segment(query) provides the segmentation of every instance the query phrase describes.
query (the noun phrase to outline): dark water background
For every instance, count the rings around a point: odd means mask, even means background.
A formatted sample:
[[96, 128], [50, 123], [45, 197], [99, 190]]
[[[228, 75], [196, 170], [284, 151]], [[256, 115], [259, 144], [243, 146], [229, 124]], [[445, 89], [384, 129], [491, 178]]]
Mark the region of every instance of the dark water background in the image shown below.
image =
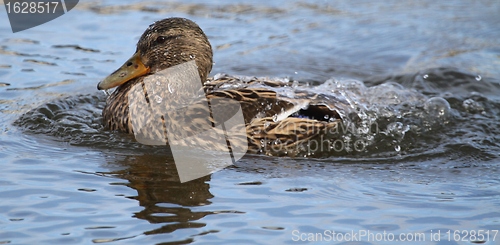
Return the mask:
[[[271, 244], [294, 243], [294, 232], [315, 233], [330, 230], [342, 233], [365, 231], [397, 234], [424, 233], [426, 240], [411, 244], [470, 244], [470, 241], [457, 242], [442, 235], [440, 243], [429, 239], [438, 231], [500, 230], [499, 152], [500, 132], [500, 1], [356, 1], [192, 1], [83, 1], [69, 13], [51, 22], [29, 30], [12, 34], [4, 8], [0, 11], [0, 243], [21, 244], [89, 244], [93, 243], [140, 244], [226, 243]], [[96, 91], [97, 82], [121, 65], [135, 50], [135, 43], [146, 27], [153, 21], [172, 16], [183, 16], [194, 20], [207, 32], [215, 52], [215, 64], [213, 72], [253, 76], [287, 77], [315, 85], [326, 84], [350, 97], [386, 130], [367, 151], [319, 158], [282, 158], [248, 155], [234, 166], [197, 180], [180, 185], [173, 161], [163, 149], [139, 145], [128, 136], [104, 130], [99, 123], [105, 95]], [[444, 100], [448, 107], [445, 118], [436, 117], [442, 110], [427, 103], [433, 96]], [[364, 240], [358, 244], [400, 244], [397, 242]], [[500, 234], [490, 239], [475, 243], [500, 244]]]

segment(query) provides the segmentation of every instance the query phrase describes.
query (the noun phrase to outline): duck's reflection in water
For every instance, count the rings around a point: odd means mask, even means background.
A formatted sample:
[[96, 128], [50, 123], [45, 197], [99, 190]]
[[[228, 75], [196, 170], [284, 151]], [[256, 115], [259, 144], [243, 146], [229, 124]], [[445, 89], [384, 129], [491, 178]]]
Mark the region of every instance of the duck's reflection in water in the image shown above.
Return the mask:
[[129, 197], [138, 200], [140, 206], [145, 207], [142, 211], [135, 213], [134, 217], [146, 220], [152, 223], [164, 223], [165, 225], [158, 229], [145, 232], [146, 235], [164, 233], [170, 233], [182, 228], [195, 228], [204, 227], [206, 224], [196, 221], [212, 213], [213, 212], [195, 212], [190, 207], [209, 205], [211, 202], [208, 200], [214, 197], [209, 191], [210, 186], [208, 182], [211, 176], [207, 176], [187, 182], [181, 183], [172, 157], [166, 154], [162, 156], [145, 154], [138, 156], [130, 156], [123, 159], [120, 164], [126, 168], [111, 173], [115, 176], [129, 181], [128, 186], [137, 190], [137, 196]]

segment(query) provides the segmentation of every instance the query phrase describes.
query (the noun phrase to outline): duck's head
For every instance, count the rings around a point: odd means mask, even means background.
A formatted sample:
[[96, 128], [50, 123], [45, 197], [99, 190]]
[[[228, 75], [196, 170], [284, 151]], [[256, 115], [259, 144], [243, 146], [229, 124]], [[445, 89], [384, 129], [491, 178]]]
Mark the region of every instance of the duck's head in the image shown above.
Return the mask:
[[137, 44], [136, 53], [117, 70], [100, 82], [97, 87], [99, 90], [108, 89], [122, 85], [131, 80], [152, 74], [167, 68], [193, 60], [195, 60], [202, 83], [206, 81], [212, 67], [212, 49], [207, 37], [198, 25], [192, 21], [182, 18], [169, 18], [155, 22], [149, 26], [140, 38]]

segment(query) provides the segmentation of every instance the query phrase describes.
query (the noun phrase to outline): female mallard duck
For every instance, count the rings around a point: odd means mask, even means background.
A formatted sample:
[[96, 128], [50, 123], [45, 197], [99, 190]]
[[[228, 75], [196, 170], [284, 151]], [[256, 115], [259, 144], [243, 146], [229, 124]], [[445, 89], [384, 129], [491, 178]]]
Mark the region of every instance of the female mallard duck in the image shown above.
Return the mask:
[[[182, 18], [168, 18], [151, 24], [138, 41], [135, 54], [118, 69], [98, 84], [99, 91], [117, 87], [115, 91], [108, 97], [103, 113], [103, 124], [110, 129], [137, 134], [137, 123], [159, 123], [157, 127], [149, 127], [141, 133], [147, 138], [161, 138], [165, 144], [174, 142], [169, 130], [182, 133], [175, 133], [175, 144], [188, 146], [193, 143], [207, 149], [227, 149], [228, 146], [247, 150], [248, 152], [278, 155], [295, 155], [299, 153], [310, 153], [318, 151], [327, 151], [335, 137], [340, 119], [336, 105], [338, 101], [323, 94], [312, 94], [296, 86], [292, 86], [291, 82], [252, 78], [243, 79], [225, 75], [218, 75], [214, 78], [208, 78], [212, 65], [212, 48], [206, 36], [199, 26], [190, 20]], [[205, 96], [199, 101], [191, 100], [183, 105], [183, 109], [179, 110], [169, 105], [176, 104], [184, 95], [177, 89], [164, 89], [163, 93], [156, 91], [163, 113], [167, 110], [168, 115], [152, 116], [151, 111], [154, 101], [151, 88], [146, 85], [145, 81], [170, 68], [189, 63], [193, 64], [199, 76]], [[217, 137], [218, 131], [206, 137], [189, 137], [210, 129], [219, 129], [222, 122], [215, 119], [207, 104], [207, 100], [212, 106], [222, 101], [237, 101], [244, 121], [241, 125], [230, 125], [224, 132], [233, 128], [237, 132], [244, 134], [243, 140], [226, 141], [221, 145], [214, 144], [209, 137]], [[224, 105], [220, 115], [233, 114], [239, 109], [230, 103]], [[130, 96], [138, 91], [145, 97], [144, 103], [132, 103]]]

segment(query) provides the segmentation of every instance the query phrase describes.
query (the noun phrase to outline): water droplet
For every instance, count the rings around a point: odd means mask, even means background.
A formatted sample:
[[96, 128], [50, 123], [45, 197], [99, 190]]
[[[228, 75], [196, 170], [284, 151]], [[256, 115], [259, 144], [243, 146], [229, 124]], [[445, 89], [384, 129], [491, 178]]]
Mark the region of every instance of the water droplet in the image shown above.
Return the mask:
[[278, 114], [275, 114], [272, 119], [274, 123], [275, 122], [278, 120]]
[[175, 91], [171, 88], [170, 84], [167, 84], [167, 86], [169, 93], [173, 93]]
[[462, 106], [468, 111], [474, 113], [480, 112], [484, 111], [484, 108], [481, 103], [474, 100], [470, 98], [463, 101]]
[[394, 147], [396, 152], [400, 152], [401, 148], [400, 145], [397, 145]]
[[293, 73], [298, 74], [298, 72], [296, 71]]
[[160, 86], [161, 84], [161, 82], [160, 81], [156, 81], [156, 85]]
[[482, 77], [479, 75], [478, 75], [474, 78], [478, 81], [481, 81]]
[[438, 97], [433, 97], [426, 101], [424, 105], [424, 108], [428, 114], [438, 117], [446, 117], [451, 109], [449, 103], [444, 98]]
[[190, 55], [190, 59], [192, 59], [196, 58], [196, 55]]
[[158, 95], [155, 95], [154, 98], [157, 103], [161, 103], [163, 99], [161, 99], [163, 98]]
[[324, 118], [325, 120], [329, 120], [330, 116], [329, 115], [325, 115]]
[[423, 77], [424, 79], [428, 79], [429, 75], [428, 74], [424, 74]]

